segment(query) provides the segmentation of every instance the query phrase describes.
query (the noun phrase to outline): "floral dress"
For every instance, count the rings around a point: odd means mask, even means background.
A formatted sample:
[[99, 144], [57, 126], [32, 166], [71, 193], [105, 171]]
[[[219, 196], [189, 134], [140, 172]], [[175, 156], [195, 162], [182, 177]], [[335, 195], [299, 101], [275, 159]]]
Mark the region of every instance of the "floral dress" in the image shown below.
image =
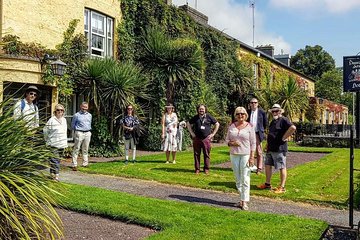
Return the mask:
[[165, 115], [165, 136], [164, 140], [162, 144], [162, 150], [165, 151], [177, 151], [177, 138], [176, 140], [177, 133], [177, 129], [178, 119], [176, 114], [174, 113], [170, 114], [172, 115], [166, 114]]

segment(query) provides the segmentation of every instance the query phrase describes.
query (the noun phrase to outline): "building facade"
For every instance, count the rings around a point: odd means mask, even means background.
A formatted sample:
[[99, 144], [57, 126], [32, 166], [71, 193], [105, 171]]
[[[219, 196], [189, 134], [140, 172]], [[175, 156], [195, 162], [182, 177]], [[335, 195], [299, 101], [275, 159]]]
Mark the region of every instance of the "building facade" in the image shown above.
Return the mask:
[[[62, 1], [30, 0], [26, 1], [14, 0], [0, 0], [0, 35], [2, 40], [5, 35], [13, 35], [18, 37], [21, 42], [39, 44], [49, 49], [53, 49], [63, 41], [63, 35], [72, 20], [78, 19], [79, 22], [75, 31], [86, 36], [88, 43], [88, 51], [92, 56], [101, 57], [111, 57], [117, 54], [115, 46], [117, 35], [115, 30], [121, 19], [120, 0], [76, 0], [72, 1], [68, 0]], [[45, 85], [42, 79], [43, 73], [42, 66], [43, 60], [38, 57], [31, 57], [7, 55], [0, 51], [0, 102], [5, 98], [11, 97], [15, 99], [22, 97], [23, 90], [29, 85], [35, 85], [42, 91], [39, 104], [40, 113], [44, 118], [48, 118], [58, 101], [58, 92], [56, 86], [52, 85]], [[75, 107], [69, 106], [69, 109], [75, 111]], [[68, 112], [69, 115], [74, 112]]]

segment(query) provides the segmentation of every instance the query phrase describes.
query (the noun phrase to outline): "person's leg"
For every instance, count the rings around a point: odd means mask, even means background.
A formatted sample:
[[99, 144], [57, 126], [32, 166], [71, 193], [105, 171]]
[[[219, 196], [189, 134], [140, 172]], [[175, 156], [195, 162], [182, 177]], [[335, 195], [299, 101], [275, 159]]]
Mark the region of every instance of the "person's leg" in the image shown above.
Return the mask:
[[136, 146], [134, 140], [134, 138], [131, 138], [130, 141], [132, 152], [132, 160], [135, 164], [136, 160]]
[[265, 183], [257, 186], [258, 188], [263, 189], [271, 189], [271, 184], [272, 170], [272, 166], [274, 166], [274, 160], [272, 154], [272, 152], [268, 152], [266, 155], [265, 163], [265, 167], [266, 181]]
[[172, 151], [172, 156], [173, 164], [177, 163], [176, 162], [176, 151]]
[[128, 162], [129, 158], [129, 151], [130, 143], [130, 139], [124, 139], [125, 155], [125, 164]]
[[84, 139], [82, 143], [82, 150], [83, 162], [82, 166], [86, 167], [88, 164], [88, 151], [90, 143], [91, 137], [91, 132], [85, 132], [84, 135]]
[[241, 195], [241, 184], [240, 167], [240, 155], [236, 155], [230, 154], [230, 158], [232, 165], [233, 172], [235, 180], [236, 186], [240, 195]]
[[83, 138], [82, 137], [83, 133], [78, 131], [75, 131], [75, 137], [73, 149], [72, 156], [72, 166], [74, 170], [76, 170], [77, 164], [77, 160], [78, 156], [82, 141]]
[[287, 177], [287, 169], [285, 168], [281, 169], [280, 170], [280, 181], [281, 185], [279, 185], [283, 188], [285, 188], [285, 185]]
[[168, 165], [170, 156], [170, 151], [166, 151], [166, 162]]
[[202, 144], [204, 157], [204, 172], [207, 174], [210, 168], [210, 158], [211, 144], [211, 140], [209, 138], [205, 138], [207, 139], [202, 140]]
[[201, 172], [200, 171], [200, 162], [201, 146], [201, 139], [199, 139], [195, 137], [193, 140], [194, 159], [195, 171], [197, 173]]
[[258, 169], [258, 173], [259, 171], [260, 173], [263, 167], [263, 153], [261, 143], [259, 136], [259, 134], [256, 134], [256, 149], [257, 161], [257, 165], [256, 165]]
[[242, 155], [241, 154], [239, 163], [240, 185], [240, 197], [242, 202], [244, 207], [246, 205], [244, 204], [250, 200], [250, 175], [251, 171], [249, 167], [247, 165], [249, 159], [249, 155]]

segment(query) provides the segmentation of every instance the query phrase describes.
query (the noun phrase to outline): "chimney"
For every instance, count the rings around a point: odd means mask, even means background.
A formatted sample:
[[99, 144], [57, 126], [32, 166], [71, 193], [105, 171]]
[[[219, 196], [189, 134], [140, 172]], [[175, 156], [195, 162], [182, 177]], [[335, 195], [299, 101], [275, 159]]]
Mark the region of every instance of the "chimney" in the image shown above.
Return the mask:
[[257, 46], [256, 49], [262, 52], [267, 55], [272, 56], [270, 57], [274, 57], [274, 47], [271, 45], [266, 45], [264, 46], [260, 45], [262, 46]]
[[290, 61], [291, 57], [290, 54], [280, 54], [278, 55], [274, 55], [274, 58], [279, 61], [288, 66], [290, 66]]
[[187, 5], [181, 5], [183, 6], [179, 6], [178, 8], [184, 11], [197, 22], [203, 25], [208, 25], [208, 17], [195, 9], [190, 7]]

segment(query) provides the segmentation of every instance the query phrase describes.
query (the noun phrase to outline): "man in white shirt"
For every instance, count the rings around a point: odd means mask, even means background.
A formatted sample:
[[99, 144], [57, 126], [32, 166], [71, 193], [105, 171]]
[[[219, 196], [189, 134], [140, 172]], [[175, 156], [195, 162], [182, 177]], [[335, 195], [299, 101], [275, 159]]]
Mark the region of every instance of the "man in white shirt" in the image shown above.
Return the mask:
[[15, 104], [14, 109], [14, 118], [17, 119], [22, 119], [27, 122], [27, 127], [28, 125], [29, 129], [33, 129], [39, 127], [39, 111], [37, 106], [35, 103], [38, 98], [40, 94], [40, 93], [39, 89], [35, 86], [34, 85], [30, 85], [26, 90], [24, 96], [24, 98], [20, 100]]
[[248, 111], [249, 119], [250, 122], [254, 128], [256, 135], [256, 145], [257, 165], [257, 169], [258, 167], [257, 173], [261, 173], [263, 166], [263, 153], [261, 143], [265, 138], [265, 134], [264, 132], [267, 126], [268, 122], [266, 114], [264, 110], [260, 108], [259, 107], [258, 99], [254, 98], [250, 100], [250, 111]]

